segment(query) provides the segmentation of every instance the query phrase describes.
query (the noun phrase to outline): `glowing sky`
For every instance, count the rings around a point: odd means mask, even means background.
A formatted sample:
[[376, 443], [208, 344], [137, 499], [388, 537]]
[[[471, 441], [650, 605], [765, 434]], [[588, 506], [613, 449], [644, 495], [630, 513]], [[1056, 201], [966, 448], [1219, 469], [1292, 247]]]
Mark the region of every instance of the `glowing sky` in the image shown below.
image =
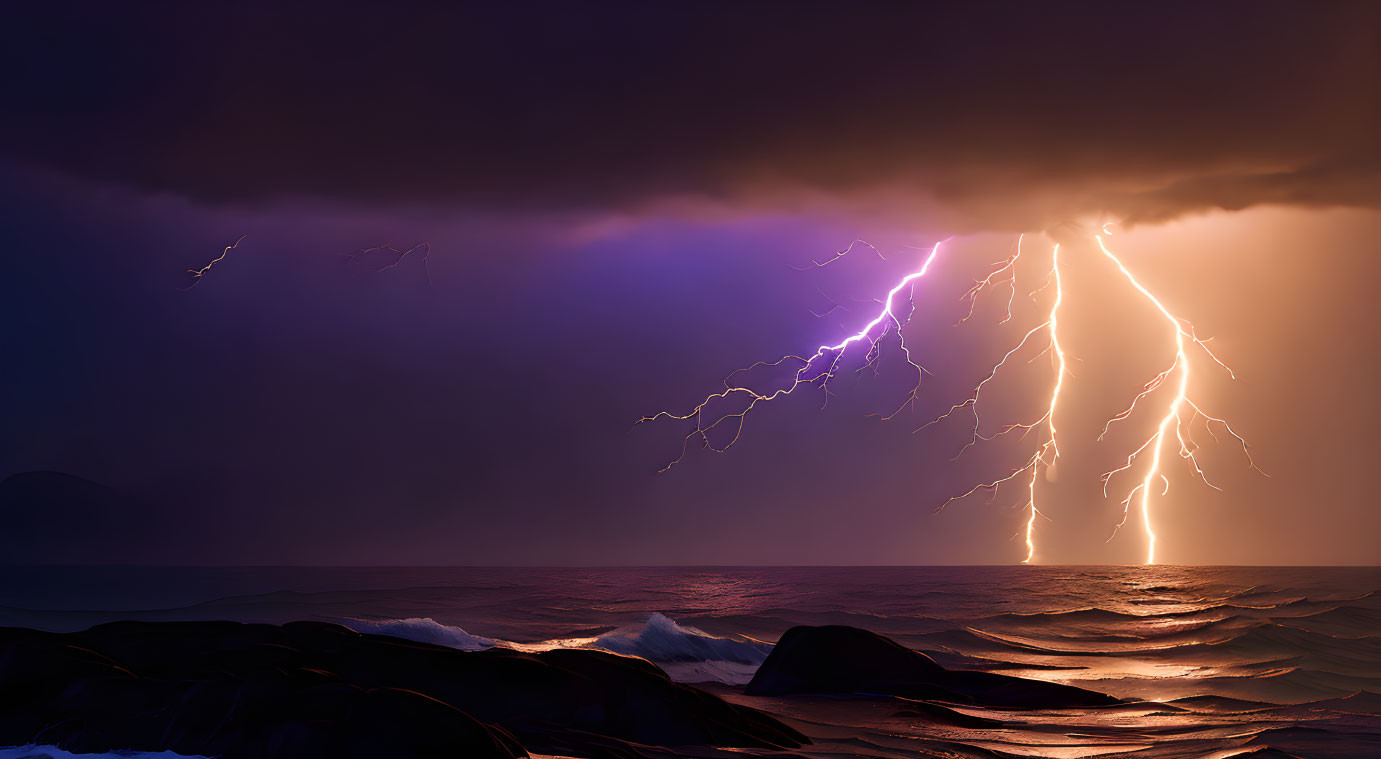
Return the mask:
[[[376, 17], [347, 10], [325, 19], [266, 6], [127, 11], [101, 5], [7, 10], [8, 27], [29, 30], [5, 50], [13, 116], [0, 122], [0, 222], [9, 251], [0, 264], [6, 399], [0, 477], [37, 468], [73, 472], [139, 499], [121, 535], [83, 531], [82, 513], [27, 516], [2, 544], [16, 558], [355, 563], [1009, 563], [1023, 558], [1024, 487], [932, 514], [933, 507], [1023, 457], [1000, 443], [950, 462], [967, 429], [913, 430], [967, 395], [1000, 354], [1046, 315], [1020, 291], [1007, 325], [1004, 298], [988, 296], [965, 325], [961, 295], [1017, 237], [1065, 244], [1061, 339], [1071, 363], [1061, 402], [1058, 478], [1041, 481], [1047, 561], [1139, 562], [1144, 549], [1134, 534], [1103, 542], [1121, 512], [1097, 480], [1126, 447], [1093, 442], [1100, 427], [1174, 351], [1154, 312], [1136, 305], [1077, 225], [1128, 217], [1146, 222], [1117, 230], [1116, 252], [1175, 314], [1192, 319], [1241, 379], [1199, 373], [1205, 403], [1234, 422], [1271, 478], [1250, 473], [1230, 444], [1203, 452], [1218, 493], [1179, 475], [1156, 520], [1162, 561], [1194, 563], [1377, 563], [1381, 521], [1372, 474], [1377, 456], [1381, 247], [1381, 86], [1374, 4], [1171, 4], [1108, 10], [1099, 5], [916, 7], [892, 19], [881, 5], [840, 14], [770, 5], [575, 10], [547, 4]], [[730, 369], [844, 339], [877, 312], [872, 301], [952, 234], [918, 291], [907, 343], [932, 376], [903, 420], [880, 424], [915, 381], [895, 354], [829, 401], [807, 392], [756, 412], [730, 454], [693, 454], [660, 477], [686, 429], [632, 423], [712, 390]], [[1050, 368], [1041, 362], [1005, 378], [989, 412], [1024, 418], [1049, 401]], [[432, 252], [377, 272], [347, 255], [387, 242], [402, 252], [424, 240]], [[859, 237], [877, 245], [824, 268], [807, 267]], [[187, 291], [190, 274], [245, 237]]]

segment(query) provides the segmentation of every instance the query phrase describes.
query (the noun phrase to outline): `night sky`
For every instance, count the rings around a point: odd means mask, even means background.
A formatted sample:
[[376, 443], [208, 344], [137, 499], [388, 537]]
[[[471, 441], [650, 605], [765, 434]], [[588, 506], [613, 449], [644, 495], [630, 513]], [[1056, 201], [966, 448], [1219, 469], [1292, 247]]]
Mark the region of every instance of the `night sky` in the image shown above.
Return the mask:
[[[1003, 440], [949, 461], [968, 434], [962, 424], [912, 431], [962, 398], [1038, 312], [1023, 281], [1014, 322], [1002, 325], [1003, 298], [987, 296], [966, 325], [959, 297], [1017, 238], [1069, 246], [1070, 348], [1078, 357], [1061, 426], [1072, 431], [1041, 529], [1045, 562], [1138, 562], [1142, 547], [1135, 531], [1104, 542], [1121, 513], [1097, 480], [1152, 420], [1098, 445], [1095, 433], [1165, 361], [1169, 342], [1100, 262], [1087, 234], [1112, 221], [1123, 260], [1202, 331], [1239, 373], [1236, 383], [1197, 366], [1205, 399], [1249, 439], [1266, 477], [1247, 470], [1239, 449], [1207, 446], [1212, 491], [1175, 463], [1161, 511], [1162, 560], [1173, 564], [1378, 563], [1381, 384], [1381, 6], [1374, 3], [530, 3], [394, 5], [52, 2], [0, 10], [0, 241], [0, 346], [4, 369], [0, 477], [42, 469], [84, 477], [114, 491], [33, 512], [12, 496], [1, 548], [12, 561], [396, 564], [1002, 564], [1020, 560], [1021, 488], [933, 510], [947, 498], [1018, 464], [1032, 441]], [[907, 338], [930, 373], [914, 410], [879, 423], [909, 392], [906, 364], [887, 353], [877, 374], [846, 372], [829, 399], [809, 388], [749, 416], [740, 442], [723, 455], [695, 450], [667, 474], [688, 424], [634, 422], [663, 408], [684, 412], [735, 368], [841, 339], [872, 317], [875, 298], [953, 235], [918, 294]], [[991, 414], [1039, 409], [1049, 381], [1039, 361], [1008, 376]], [[386, 252], [349, 255], [386, 242], [403, 251], [425, 240], [431, 252], [393, 262]], [[873, 243], [829, 266], [810, 268], [859, 237]], [[245, 237], [198, 282], [188, 275]]]

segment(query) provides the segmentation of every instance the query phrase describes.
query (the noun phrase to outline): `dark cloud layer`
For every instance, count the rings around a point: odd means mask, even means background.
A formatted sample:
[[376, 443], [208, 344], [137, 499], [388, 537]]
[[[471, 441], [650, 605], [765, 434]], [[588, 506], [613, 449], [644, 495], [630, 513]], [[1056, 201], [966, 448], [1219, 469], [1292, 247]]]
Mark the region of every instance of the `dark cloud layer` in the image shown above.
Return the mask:
[[[965, 327], [959, 295], [1018, 235], [963, 235], [973, 229], [1087, 231], [1085, 211], [1150, 222], [1217, 207], [1374, 205], [1381, 194], [1379, 4], [1288, 3], [514, 3], [403, 9], [376, 4], [10, 3], [0, 8], [0, 289], [3, 419], [0, 478], [41, 469], [80, 475], [119, 492], [61, 478], [51, 497], [0, 484], [0, 518], [11, 559], [66, 561], [405, 563], [995, 563], [1020, 559], [1021, 492], [932, 514], [934, 506], [1030, 455], [1016, 435], [950, 461], [971, 433], [962, 423], [912, 432], [962, 399], [1043, 308], [1023, 296], [1046, 272], [1028, 256], [1012, 323], [1000, 325], [1001, 296], [987, 297]], [[1377, 393], [1381, 212], [1270, 210], [1118, 231], [1117, 248], [1156, 291], [1219, 342], [1242, 383], [1204, 370], [1201, 398], [1251, 440], [1272, 479], [1255, 477], [1229, 445], [1205, 452], [1216, 489], [1186, 487], [1165, 500], [1165, 555], [1176, 562], [1376, 562], [1381, 521], [1368, 473], [1379, 456]], [[1069, 454], [1050, 490], [1048, 556], [1064, 561], [1139, 561], [1135, 536], [1104, 542], [1119, 515], [1097, 479], [1122, 449], [1091, 440], [1166, 357], [1163, 331], [1146, 331], [1089, 239], [1068, 234], [1071, 401], [1060, 414]], [[953, 233], [917, 295], [908, 340], [931, 371], [916, 406], [888, 425], [875, 422], [915, 386], [911, 369], [889, 345], [878, 374], [849, 372], [836, 397], [804, 392], [754, 413], [731, 456], [698, 452], [660, 477], [689, 426], [632, 422], [661, 409], [684, 411], [736, 367], [840, 339], [867, 322], [875, 298]], [[1038, 409], [1049, 371], [1040, 360], [1004, 374], [991, 419]], [[387, 241], [400, 250], [425, 239], [433, 253], [382, 271], [352, 252]], [[859, 237], [880, 247], [824, 268], [803, 267]], [[243, 236], [243, 242], [190, 291], [188, 274]], [[1304, 252], [1310, 266], [1260, 266]]]
[[793, 203], [813, 193], [866, 203], [880, 197], [959, 209], [977, 226], [1023, 226], [1094, 210], [1149, 221], [1212, 207], [1238, 208], [1264, 202], [1312, 205], [1375, 205], [1381, 156], [1381, 5], [1369, 2], [989, 3], [513, 3], [407, 9], [374, 5], [29, 3], [6, 11], [3, 74], [7, 115], [0, 124], [4, 148], [22, 159], [63, 171], [216, 201], [255, 202], [302, 195], [371, 203], [464, 205], [524, 209], [628, 209], [666, 198], [696, 197], [758, 204]]

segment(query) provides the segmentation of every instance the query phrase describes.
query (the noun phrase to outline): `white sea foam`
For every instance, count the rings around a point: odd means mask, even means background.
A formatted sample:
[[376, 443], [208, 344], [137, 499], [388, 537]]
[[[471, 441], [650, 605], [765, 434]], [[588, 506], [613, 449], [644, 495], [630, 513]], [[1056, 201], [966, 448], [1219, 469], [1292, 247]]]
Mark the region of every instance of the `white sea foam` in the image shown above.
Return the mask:
[[346, 621], [347, 625], [358, 632], [386, 635], [421, 642], [445, 646], [467, 651], [473, 651], [505, 645], [502, 641], [495, 640], [471, 635], [459, 627], [444, 625], [430, 618], [408, 618], [382, 621], [352, 619]]
[[31, 745], [11, 747], [0, 747], [0, 759], [208, 759], [194, 755], [183, 755], [168, 751], [152, 752], [130, 751], [116, 751], [97, 753], [72, 753], [53, 746]]
[[638, 656], [659, 662], [726, 662], [757, 665], [764, 661], [771, 649], [771, 645], [757, 641], [715, 637], [695, 628], [681, 625], [661, 613], [653, 613], [645, 624], [632, 630], [612, 632], [596, 639], [595, 646], [612, 652]]
[[716, 637], [696, 628], [681, 625], [661, 613], [653, 613], [645, 623], [616, 630], [599, 637], [560, 639], [531, 643], [519, 643], [475, 636], [458, 627], [445, 625], [429, 618], [416, 618], [380, 621], [348, 620], [347, 624], [357, 631], [387, 635], [470, 651], [501, 647], [533, 653], [556, 649], [593, 649], [643, 658], [658, 664], [673, 679], [680, 682], [719, 682], [738, 685], [747, 683], [771, 650], [772, 645], [754, 640]]

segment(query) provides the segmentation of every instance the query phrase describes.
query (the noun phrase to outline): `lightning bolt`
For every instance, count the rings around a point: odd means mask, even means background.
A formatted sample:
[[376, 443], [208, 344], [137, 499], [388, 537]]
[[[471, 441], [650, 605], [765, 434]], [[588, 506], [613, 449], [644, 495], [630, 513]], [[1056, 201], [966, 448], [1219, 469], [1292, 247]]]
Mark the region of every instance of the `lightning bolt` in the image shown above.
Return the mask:
[[[976, 282], [959, 300], [968, 302], [968, 313], [956, 324], [961, 324], [972, 318], [978, 297], [985, 288], [995, 286], [995, 282], [1007, 282], [1010, 286], [1009, 296], [1007, 304], [1006, 315], [998, 324], [1004, 324], [1012, 319], [1012, 307], [1016, 289], [1016, 276], [1014, 268], [1021, 256], [1024, 233], [1018, 236], [1015, 253], [1007, 259], [994, 265], [999, 267], [987, 275], [984, 279]], [[1000, 280], [1001, 275], [1009, 272], [1009, 276]]]
[[[1025, 333], [1015, 347], [1007, 351], [978, 384], [970, 396], [937, 418], [918, 428], [917, 432], [940, 422], [964, 408], [972, 409], [973, 423], [970, 440], [962, 447], [955, 458], [980, 441], [987, 441], [1016, 430], [1026, 433], [1042, 425], [1046, 427], [1044, 439], [1028, 460], [1004, 477], [977, 485], [966, 492], [945, 501], [936, 511], [942, 510], [950, 503], [964, 499], [980, 491], [995, 492], [1003, 485], [1029, 472], [1026, 507], [1028, 513], [1024, 529], [1024, 537], [1027, 550], [1023, 563], [1032, 563], [1035, 553], [1034, 533], [1037, 517], [1044, 517], [1036, 504], [1036, 484], [1043, 467], [1047, 472], [1055, 463], [1059, 456], [1055, 415], [1065, 376], [1068, 372], [1066, 355], [1059, 339], [1058, 324], [1059, 309], [1063, 301], [1063, 284], [1060, 272], [1060, 245], [1056, 244], [1052, 250], [1049, 280], [1055, 287], [1055, 296], [1046, 320]], [[1044, 331], [1049, 343], [1035, 358], [1052, 351], [1056, 359], [1054, 383], [1047, 408], [1043, 416], [1033, 422], [1008, 424], [992, 435], [982, 435], [979, 404], [983, 388], [994, 379], [1003, 367], [1031, 341], [1032, 337]], [[1010, 321], [1011, 299], [1015, 296], [1015, 271], [1005, 280], [996, 279], [1002, 272], [1011, 270], [1021, 253], [1021, 238], [1019, 238], [1017, 252], [966, 294], [969, 301], [969, 317], [973, 313], [974, 302], [983, 289], [992, 286], [994, 282], [1005, 281], [1010, 286], [1007, 316], [1000, 323]]]
[[[1103, 255], [1111, 262], [1133, 288], [1151, 304], [1164, 320], [1174, 338], [1175, 352], [1171, 364], [1145, 384], [1126, 409], [1109, 420], [1099, 438], [1105, 436], [1112, 424], [1130, 417], [1139, 402], [1163, 386], [1174, 375], [1173, 394], [1151, 437], [1128, 456], [1124, 464], [1102, 475], [1106, 496], [1108, 482], [1118, 473], [1131, 469], [1140, 456], [1150, 450], [1150, 461], [1143, 478], [1122, 501], [1123, 518], [1114, 529], [1113, 535], [1126, 521], [1132, 500], [1139, 496], [1138, 506], [1147, 543], [1145, 564], [1155, 564], [1157, 539], [1152, 522], [1151, 511], [1152, 485], [1159, 478], [1163, 483], [1162, 496], [1168, 493], [1169, 480], [1160, 470], [1168, 436], [1173, 431], [1179, 447], [1177, 452], [1207, 486], [1219, 489], [1208, 481], [1195, 456], [1196, 447], [1192, 442], [1192, 423], [1201, 415], [1212, 432], [1212, 423], [1218, 423], [1240, 443], [1251, 467], [1256, 468], [1246, 441], [1224, 420], [1207, 414], [1189, 398], [1191, 366], [1186, 343], [1197, 346], [1234, 379], [1236, 374], [1197, 335], [1192, 324], [1175, 316], [1145, 287], [1107, 246], [1101, 234], [1093, 237]], [[1187, 425], [1182, 415], [1186, 406], [1195, 411]]]
[[373, 253], [382, 253], [391, 258], [391, 262], [381, 267], [369, 270], [373, 273], [378, 273], [398, 267], [411, 254], [421, 251], [420, 257], [428, 287], [432, 283], [430, 271], [429, 259], [431, 251], [430, 243], [420, 242], [404, 250], [397, 249], [389, 243], [384, 243], [370, 247], [361, 249], [352, 253], [344, 254], [347, 264], [352, 264]]
[[[903, 277], [888, 293], [878, 314], [860, 329], [837, 343], [820, 345], [810, 357], [787, 355], [773, 362], [760, 362], [734, 371], [723, 380], [724, 390], [708, 395], [685, 414], [663, 411], [639, 420], [639, 424], [664, 418], [695, 421], [695, 428], [684, 437], [681, 453], [658, 472], [665, 472], [683, 460], [692, 441], [698, 439], [702, 446], [720, 453], [733, 446], [741, 437], [745, 416], [760, 404], [791, 394], [803, 385], [817, 384], [828, 393], [828, 383], [837, 373], [841, 360], [853, 344], [867, 341], [870, 347], [865, 355], [866, 365], [872, 365], [877, 359], [879, 343], [889, 331], [895, 332], [907, 363], [917, 371], [917, 384], [910, 397], [914, 399], [925, 371], [912, 357], [901, 330], [906, 322], [893, 311], [897, 296], [926, 274], [941, 249], [942, 241], [934, 244], [919, 269]], [[799, 365], [788, 384], [765, 392], [760, 392], [737, 382], [736, 377], [758, 368], [780, 366], [789, 362]], [[729, 399], [742, 399], [745, 405], [737, 412], [728, 412], [709, 420], [707, 409], [712, 403]], [[714, 446], [708, 434], [731, 419], [735, 427], [732, 437], [724, 446]], [[832, 258], [817, 266], [825, 265], [846, 253], [848, 249]]]
[[836, 251], [832, 256], [824, 260], [812, 260], [809, 266], [792, 266], [792, 268], [798, 271], [806, 271], [812, 268], [820, 268], [833, 263], [851, 253], [856, 246], [863, 246], [872, 249], [880, 259], [885, 261], [887, 259], [878, 248], [873, 244], [861, 239], [855, 239], [845, 249]]
[[201, 281], [201, 279], [214, 265], [225, 259], [229, 252], [237, 247], [240, 242], [247, 237], [247, 234], [241, 236], [233, 243], [225, 247], [220, 255], [213, 259], [204, 266], [198, 269], [188, 269], [187, 272], [192, 275], [193, 280], [188, 286], [180, 289], [189, 290]]
[[[1035, 520], [1040, 513], [1036, 505], [1036, 483], [1038, 471], [1043, 462], [1047, 471], [1053, 466], [1060, 456], [1055, 421], [1055, 413], [1067, 371], [1066, 357], [1058, 335], [1058, 310], [1063, 301], [1063, 289], [1059, 266], [1059, 254], [1060, 244], [1055, 244], [1052, 253], [1052, 270], [1056, 291], [1056, 295], [1047, 320], [1051, 346], [1057, 358], [1056, 376], [1045, 418], [1047, 425], [1048, 435], [1037, 454], [1037, 463], [1032, 466], [1031, 477], [1028, 487], [1028, 506], [1029, 512], [1025, 530], [1027, 553], [1023, 563], [1032, 563], [1035, 553], [1034, 536]], [[1046, 462], [1046, 455], [1050, 453], [1050, 459]]]
[[[1064, 293], [1060, 244], [1052, 247], [1049, 273], [1042, 285], [1028, 294], [1034, 299], [1053, 285], [1054, 295], [1044, 321], [1023, 333], [1017, 343], [1003, 354], [968, 397], [914, 431], [919, 432], [966, 409], [972, 414], [972, 431], [955, 458], [974, 445], [1019, 430], [1022, 436], [1043, 428], [1038, 445], [1024, 462], [1000, 478], [978, 484], [941, 504], [936, 511], [984, 490], [995, 495], [1002, 486], [1026, 475], [1024, 537], [1026, 552], [1023, 564], [1035, 561], [1037, 518], [1047, 518], [1037, 504], [1037, 484], [1042, 470], [1048, 473], [1060, 457], [1056, 417], [1068, 370], [1068, 359], [1059, 331]], [[829, 397], [828, 381], [838, 372], [841, 360], [853, 343], [868, 342], [862, 370], [877, 365], [882, 338], [894, 332], [907, 363], [916, 369], [917, 381], [905, 403], [882, 420], [890, 420], [915, 401], [926, 370], [914, 360], [902, 333], [911, 316], [901, 317], [893, 310], [898, 296], [909, 287], [913, 313], [915, 282], [925, 275], [942, 246], [937, 242], [919, 269], [903, 277], [888, 293], [878, 314], [855, 333], [837, 343], [821, 345], [808, 357], [788, 355], [771, 362], [759, 362], [733, 372], [723, 381], [724, 389], [709, 395], [684, 414], [665, 411], [640, 419], [639, 423], [665, 418], [694, 422], [694, 428], [683, 437], [681, 453], [660, 471], [665, 472], [684, 459], [693, 440], [719, 453], [733, 446], [742, 435], [745, 416], [760, 404], [791, 394], [804, 384], [819, 385]], [[1156, 538], [1151, 519], [1152, 488], [1157, 480], [1163, 481], [1162, 497], [1168, 490], [1169, 478], [1161, 471], [1164, 452], [1172, 432], [1180, 453], [1197, 476], [1212, 488], [1195, 456], [1198, 447], [1191, 432], [1199, 418], [1216, 441], [1215, 425], [1239, 442], [1250, 466], [1258, 471], [1246, 441], [1224, 420], [1209, 414], [1190, 398], [1190, 347], [1197, 347], [1233, 378], [1234, 373], [1197, 334], [1192, 324], [1173, 315], [1104, 244], [1103, 235], [1110, 234], [1105, 224], [1100, 235], [1093, 235], [1099, 249], [1131, 286], [1159, 312], [1175, 338], [1175, 355], [1169, 366], [1146, 383], [1127, 408], [1108, 421], [1098, 438], [1100, 442], [1113, 424], [1131, 417], [1140, 402], [1171, 381], [1174, 393], [1150, 438], [1128, 456], [1125, 463], [1102, 476], [1105, 494], [1113, 476], [1133, 468], [1143, 454], [1150, 453], [1149, 468], [1121, 504], [1124, 513], [1113, 534], [1127, 521], [1133, 499], [1139, 498], [1139, 509], [1147, 540], [1146, 564], [1155, 563]], [[985, 435], [979, 410], [984, 389], [1017, 356], [1029, 346], [1038, 343], [1042, 335], [1047, 345], [1027, 362], [1052, 354], [1053, 382], [1044, 413], [1035, 421], [1006, 424]], [[973, 317], [976, 300], [988, 289], [1007, 288], [1006, 314], [999, 324], [1010, 322], [1017, 285], [1017, 264], [1023, 255], [1024, 235], [1020, 235], [1012, 255], [992, 265], [990, 272], [961, 296], [968, 308], [959, 325]], [[789, 383], [763, 391], [756, 390], [737, 379], [743, 373], [788, 364], [797, 365]], [[735, 426], [728, 443], [716, 447], [708, 435], [726, 422]], [[738, 409], [714, 414], [710, 406], [731, 399], [742, 401]], [[814, 267], [827, 266], [863, 242], [857, 241], [831, 258], [813, 262]], [[1194, 413], [1185, 421], [1186, 409]]]

